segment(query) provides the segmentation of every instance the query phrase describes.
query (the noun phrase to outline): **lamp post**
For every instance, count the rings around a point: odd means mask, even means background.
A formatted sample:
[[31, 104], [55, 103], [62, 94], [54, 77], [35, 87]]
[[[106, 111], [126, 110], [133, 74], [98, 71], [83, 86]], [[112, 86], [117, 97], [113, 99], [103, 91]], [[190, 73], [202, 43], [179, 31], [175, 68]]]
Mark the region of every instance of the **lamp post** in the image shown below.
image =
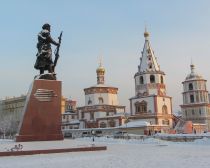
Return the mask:
[[126, 127], [127, 139], [128, 141], [128, 132], [127, 128], [128, 116], [125, 111], [124, 113], [125, 121]]
[[92, 141], [94, 144], [94, 139], [95, 131], [93, 130], [91, 130], [92, 137]]

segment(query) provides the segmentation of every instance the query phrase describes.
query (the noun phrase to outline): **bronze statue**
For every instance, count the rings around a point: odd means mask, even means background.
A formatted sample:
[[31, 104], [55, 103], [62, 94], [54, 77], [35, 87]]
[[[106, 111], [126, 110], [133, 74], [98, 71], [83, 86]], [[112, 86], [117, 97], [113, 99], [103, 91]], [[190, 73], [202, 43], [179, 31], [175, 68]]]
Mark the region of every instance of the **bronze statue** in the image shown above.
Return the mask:
[[[56, 66], [59, 55], [59, 49], [61, 42], [62, 31], [59, 37], [59, 42], [54, 41], [52, 38], [50, 34], [50, 25], [47, 23], [42, 26], [42, 30], [38, 35], [38, 40], [37, 47], [38, 51], [36, 55], [37, 57], [36, 62], [34, 66], [34, 68], [40, 70], [40, 75], [44, 74], [44, 71], [47, 70], [48, 70], [48, 73], [53, 74], [55, 77], [54, 72], [55, 66]], [[53, 63], [52, 57], [52, 53], [51, 44], [53, 44], [57, 46], [57, 48], [55, 52], [55, 59]]]

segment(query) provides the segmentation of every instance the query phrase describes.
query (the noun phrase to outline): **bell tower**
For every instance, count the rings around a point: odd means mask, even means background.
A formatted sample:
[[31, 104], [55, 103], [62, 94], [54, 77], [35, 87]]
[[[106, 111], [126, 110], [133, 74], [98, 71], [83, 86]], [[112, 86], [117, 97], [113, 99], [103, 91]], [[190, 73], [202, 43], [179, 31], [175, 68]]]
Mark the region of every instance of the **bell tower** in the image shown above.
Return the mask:
[[133, 119], [137, 119], [142, 120], [154, 125], [167, 125], [168, 127], [172, 127], [172, 104], [171, 97], [167, 96], [166, 92], [165, 77], [165, 72], [161, 71], [153, 50], [151, 46], [149, 38], [150, 36], [149, 32], [145, 28], [144, 36], [145, 40], [143, 50], [141, 53], [140, 62], [137, 73], [134, 75], [135, 83], [135, 96], [130, 99], [130, 109]]

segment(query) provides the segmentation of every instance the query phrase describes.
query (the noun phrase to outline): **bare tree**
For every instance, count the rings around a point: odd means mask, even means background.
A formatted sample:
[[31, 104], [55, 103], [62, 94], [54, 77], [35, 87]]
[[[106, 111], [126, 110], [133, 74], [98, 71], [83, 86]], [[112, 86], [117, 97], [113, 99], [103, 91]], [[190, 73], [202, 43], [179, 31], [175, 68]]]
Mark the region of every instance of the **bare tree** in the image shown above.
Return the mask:
[[18, 126], [18, 122], [16, 118], [14, 113], [7, 114], [5, 113], [1, 113], [0, 116], [0, 132], [3, 136], [4, 140], [6, 136], [7, 135], [11, 136], [10, 137], [14, 135], [17, 131]]

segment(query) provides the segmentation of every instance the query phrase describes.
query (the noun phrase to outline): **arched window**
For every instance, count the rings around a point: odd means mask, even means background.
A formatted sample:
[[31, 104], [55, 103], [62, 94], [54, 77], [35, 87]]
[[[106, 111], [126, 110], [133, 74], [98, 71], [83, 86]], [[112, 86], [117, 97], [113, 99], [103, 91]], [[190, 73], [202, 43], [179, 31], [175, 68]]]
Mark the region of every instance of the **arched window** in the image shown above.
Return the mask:
[[193, 84], [191, 83], [189, 83], [189, 90], [193, 90]]
[[90, 120], [94, 120], [94, 113], [92, 111], [90, 114]]
[[190, 95], [190, 103], [194, 103], [194, 95]]
[[135, 105], [136, 109], [136, 113], [146, 113], [147, 111], [147, 102], [143, 100], [142, 102], [136, 102]]
[[140, 76], [140, 84], [144, 84], [144, 81], [143, 76]]
[[115, 122], [116, 121], [113, 120], [109, 121], [109, 127], [115, 127]]
[[99, 104], [103, 104], [103, 99], [104, 98], [100, 97], [97, 99], [99, 100]]
[[161, 84], [163, 84], [164, 83], [163, 78], [163, 76], [161, 76]]
[[199, 107], [199, 113], [201, 116], [201, 109]]
[[167, 106], [165, 105], [163, 105], [162, 110], [162, 114], [168, 114]]
[[88, 104], [89, 105], [93, 104], [92, 103], [92, 102], [89, 97]]
[[105, 122], [101, 122], [100, 124], [100, 128], [106, 128], [106, 123]]
[[150, 83], [155, 83], [155, 76], [154, 75], [150, 75]]

